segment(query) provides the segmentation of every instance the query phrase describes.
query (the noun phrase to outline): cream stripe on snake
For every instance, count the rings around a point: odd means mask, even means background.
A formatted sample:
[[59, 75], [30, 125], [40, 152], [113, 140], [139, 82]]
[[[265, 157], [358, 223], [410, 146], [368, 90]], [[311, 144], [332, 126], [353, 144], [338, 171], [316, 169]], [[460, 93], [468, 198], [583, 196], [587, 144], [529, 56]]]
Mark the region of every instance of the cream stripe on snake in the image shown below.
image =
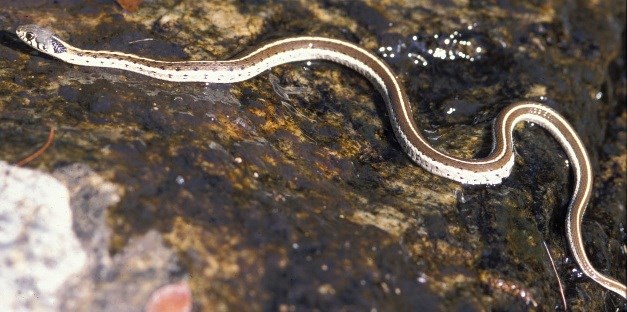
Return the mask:
[[37, 50], [72, 64], [90, 66], [116, 68], [138, 73], [159, 79], [186, 82], [231, 83], [249, 79], [270, 68], [286, 63], [319, 59], [331, 61], [348, 67], [367, 77], [380, 92], [386, 104], [393, 129], [400, 144], [412, 160], [431, 173], [466, 184], [498, 184], [509, 175], [514, 162], [512, 130], [519, 121], [531, 121], [548, 130], [566, 151], [575, 175], [575, 188], [569, 205], [566, 223], [568, 240], [572, 254], [584, 273], [603, 287], [627, 298], [627, 290], [624, 284], [600, 273], [592, 265], [586, 255], [581, 232], [581, 223], [591, 194], [593, 179], [588, 155], [576, 132], [568, 122], [553, 109], [538, 103], [524, 101], [508, 105], [494, 121], [493, 136], [493, 151], [486, 158], [465, 160], [450, 156], [433, 148], [421, 134], [413, 118], [407, 95], [392, 71], [383, 61], [371, 53], [354, 44], [340, 40], [318, 37], [298, 37], [283, 39], [264, 45], [242, 58], [224, 61], [202, 61], [168, 62], [149, 59], [118, 52], [83, 50], [72, 46], [58, 38], [51, 30], [35, 25], [24, 25], [16, 30], [18, 37]]

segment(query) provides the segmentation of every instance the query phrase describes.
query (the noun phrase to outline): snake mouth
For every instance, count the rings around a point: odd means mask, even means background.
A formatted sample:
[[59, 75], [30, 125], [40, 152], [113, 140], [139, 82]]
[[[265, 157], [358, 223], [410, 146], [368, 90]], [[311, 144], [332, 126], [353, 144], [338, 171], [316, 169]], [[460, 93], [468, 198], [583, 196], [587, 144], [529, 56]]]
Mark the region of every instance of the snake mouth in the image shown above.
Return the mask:
[[32, 46], [32, 39], [34, 38], [28, 38], [25, 31], [22, 30], [18, 28], [16, 31], [16, 35], [19, 36], [17, 37], [26, 43]]

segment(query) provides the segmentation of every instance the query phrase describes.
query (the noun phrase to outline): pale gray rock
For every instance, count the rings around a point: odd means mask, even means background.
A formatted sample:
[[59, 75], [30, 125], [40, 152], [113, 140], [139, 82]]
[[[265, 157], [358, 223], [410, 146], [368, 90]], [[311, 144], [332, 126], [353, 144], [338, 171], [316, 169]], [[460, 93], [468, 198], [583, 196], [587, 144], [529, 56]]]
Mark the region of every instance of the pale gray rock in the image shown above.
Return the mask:
[[165, 246], [159, 232], [151, 231], [139, 237], [131, 239], [128, 244], [119, 254], [111, 256], [109, 252], [110, 229], [106, 225], [106, 208], [120, 202], [121, 188], [105, 180], [85, 164], [77, 163], [54, 170], [53, 176], [65, 183], [70, 192], [70, 200], [73, 217], [73, 227], [82, 246], [87, 253], [87, 263], [82, 272], [69, 279], [59, 294], [59, 311], [141, 311], [152, 292], [159, 287], [170, 282], [171, 273], [178, 270], [174, 253]]
[[57, 292], [68, 278], [79, 273], [86, 262], [87, 257], [72, 229], [72, 214], [69, 203], [70, 194], [64, 185], [50, 175], [33, 170], [12, 166], [0, 160], [0, 290], [0, 306], [3, 311], [48, 311], [56, 309], [58, 302]]

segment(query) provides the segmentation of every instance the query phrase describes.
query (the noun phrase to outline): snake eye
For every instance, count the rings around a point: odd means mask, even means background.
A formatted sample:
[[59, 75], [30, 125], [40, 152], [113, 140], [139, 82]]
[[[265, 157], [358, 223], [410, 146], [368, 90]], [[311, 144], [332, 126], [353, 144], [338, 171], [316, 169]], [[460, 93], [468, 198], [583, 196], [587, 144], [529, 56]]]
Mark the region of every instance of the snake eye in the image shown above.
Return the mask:
[[35, 35], [31, 32], [26, 32], [25, 34], [25, 38], [29, 41], [33, 40], [35, 37]]

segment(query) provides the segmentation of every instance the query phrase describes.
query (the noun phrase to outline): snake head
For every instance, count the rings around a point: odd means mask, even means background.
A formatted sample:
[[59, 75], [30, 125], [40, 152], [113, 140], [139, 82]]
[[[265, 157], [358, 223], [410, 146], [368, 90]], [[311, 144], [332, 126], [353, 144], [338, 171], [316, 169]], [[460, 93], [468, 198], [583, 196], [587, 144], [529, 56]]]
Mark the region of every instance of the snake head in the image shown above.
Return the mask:
[[24, 25], [20, 26], [16, 29], [16, 33], [19, 38], [27, 44], [39, 51], [54, 56], [66, 52], [67, 49], [62, 41], [58, 39], [52, 30], [36, 25]]

